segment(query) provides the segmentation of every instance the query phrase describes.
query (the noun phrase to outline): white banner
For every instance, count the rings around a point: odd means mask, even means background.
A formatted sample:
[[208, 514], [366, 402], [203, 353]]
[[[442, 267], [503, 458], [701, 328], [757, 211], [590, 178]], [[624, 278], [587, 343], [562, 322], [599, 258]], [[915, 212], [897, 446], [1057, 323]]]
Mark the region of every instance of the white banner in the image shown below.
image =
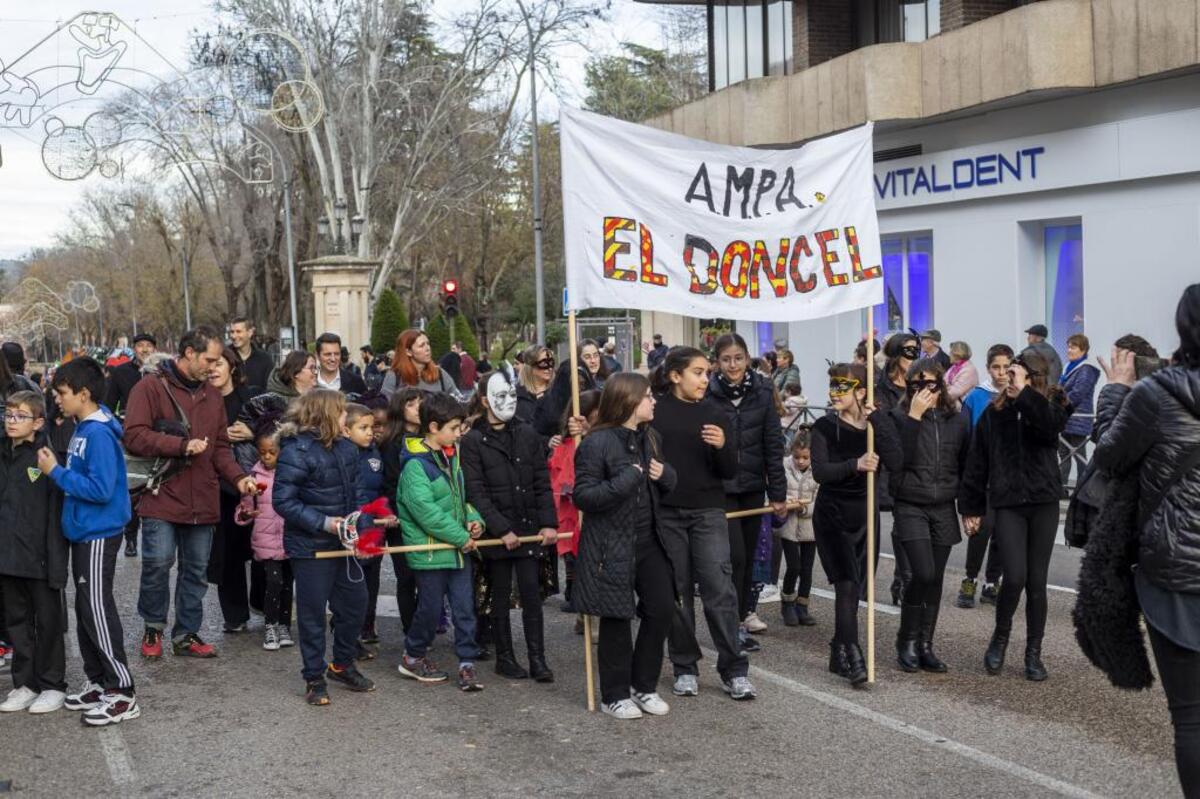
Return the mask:
[[871, 124], [792, 149], [774, 150], [717, 145], [575, 109], [563, 108], [561, 130], [566, 275], [570, 310], [604, 307], [664, 311], [693, 317], [769, 321], [789, 321], [818, 318], [883, 302], [880, 246], [874, 196]]

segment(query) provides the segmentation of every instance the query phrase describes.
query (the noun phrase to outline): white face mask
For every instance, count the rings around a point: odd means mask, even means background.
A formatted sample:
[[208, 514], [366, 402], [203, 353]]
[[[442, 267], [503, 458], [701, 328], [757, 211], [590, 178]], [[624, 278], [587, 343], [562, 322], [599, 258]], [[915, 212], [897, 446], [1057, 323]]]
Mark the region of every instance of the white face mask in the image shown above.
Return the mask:
[[488, 405], [493, 415], [499, 420], [506, 423], [512, 419], [515, 414], [517, 403], [517, 392], [515, 387], [509, 383], [503, 374], [495, 374], [488, 380], [487, 391]]

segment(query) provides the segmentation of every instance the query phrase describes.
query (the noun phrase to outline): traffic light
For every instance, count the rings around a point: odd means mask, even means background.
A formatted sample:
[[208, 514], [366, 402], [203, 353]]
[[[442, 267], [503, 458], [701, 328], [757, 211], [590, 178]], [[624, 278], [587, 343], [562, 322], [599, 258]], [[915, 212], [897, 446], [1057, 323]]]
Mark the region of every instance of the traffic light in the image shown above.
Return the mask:
[[451, 319], [459, 314], [459, 307], [458, 284], [456, 280], [452, 279], [445, 279], [442, 285], [442, 295], [441, 302], [443, 314], [447, 319]]

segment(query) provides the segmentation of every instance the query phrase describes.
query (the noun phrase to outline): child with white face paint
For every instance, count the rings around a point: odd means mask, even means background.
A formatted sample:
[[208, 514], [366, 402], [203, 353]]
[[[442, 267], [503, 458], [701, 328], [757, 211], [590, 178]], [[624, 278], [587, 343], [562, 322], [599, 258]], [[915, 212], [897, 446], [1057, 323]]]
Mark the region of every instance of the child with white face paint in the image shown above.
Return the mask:
[[[462, 440], [461, 452], [468, 500], [484, 518], [485, 537], [500, 538], [504, 545], [480, 548], [492, 590], [492, 607], [483, 609], [491, 617], [496, 654], [495, 673], [514, 679], [532, 678], [539, 682], [553, 682], [554, 676], [544, 657], [544, 627], [539, 583], [540, 559], [553, 556], [557, 519], [545, 456], [540, 438], [531, 426], [514, 418], [517, 404], [516, 380], [506, 363], [500, 369], [480, 378], [475, 409], [479, 416]], [[523, 626], [530, 664], [528, 671], [517, 662], [513, 648], [509, 598], [512, 591], [514, 571], [521, 601]], [[520, 544], [519, 536], [542, 535], [541, 543]]]

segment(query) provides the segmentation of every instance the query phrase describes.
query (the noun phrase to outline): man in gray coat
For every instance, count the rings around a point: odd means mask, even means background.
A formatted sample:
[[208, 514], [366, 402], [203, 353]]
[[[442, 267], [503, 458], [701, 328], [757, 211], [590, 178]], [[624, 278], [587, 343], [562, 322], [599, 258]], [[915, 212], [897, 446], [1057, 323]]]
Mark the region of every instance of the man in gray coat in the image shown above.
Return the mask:
[[1026, 330], [1028, 346], [1022, 353], [1033, 351], [1044, 357], [1049, 365], [1048, 385], [1058, 385], [1062, 372], [1062, 365], [1061, 358], [1051, 344], [1046, 341], [1048, 337], [1048, 328], [1042, 324], [1035, 324]]

